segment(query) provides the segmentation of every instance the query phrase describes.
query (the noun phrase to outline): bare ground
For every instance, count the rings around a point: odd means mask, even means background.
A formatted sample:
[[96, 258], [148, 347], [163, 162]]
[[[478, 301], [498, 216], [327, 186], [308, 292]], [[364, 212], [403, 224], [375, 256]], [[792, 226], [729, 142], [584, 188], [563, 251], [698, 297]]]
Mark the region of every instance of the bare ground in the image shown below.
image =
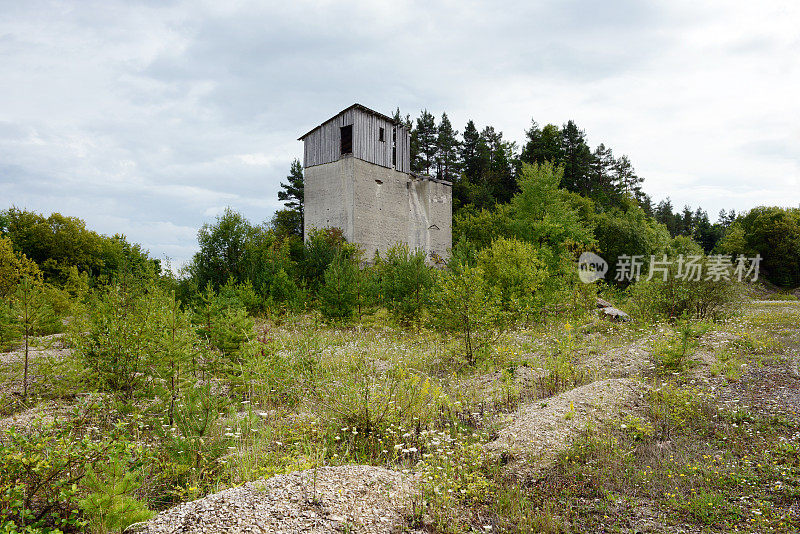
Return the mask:
[[291, 473], [253, 482], [174, 507], [160, 514], [148, 522], [131, 525], [125, 534], [164, 534], [177, 532], [230, 533], [317, 533], [354, 532], [367, 534], [392, 533], [407, 523], [405, 515], [411, 512], [411, 498], [415, 491], [412, 479], [397, 472], [378, 467], [366, 466], [327, 467]]

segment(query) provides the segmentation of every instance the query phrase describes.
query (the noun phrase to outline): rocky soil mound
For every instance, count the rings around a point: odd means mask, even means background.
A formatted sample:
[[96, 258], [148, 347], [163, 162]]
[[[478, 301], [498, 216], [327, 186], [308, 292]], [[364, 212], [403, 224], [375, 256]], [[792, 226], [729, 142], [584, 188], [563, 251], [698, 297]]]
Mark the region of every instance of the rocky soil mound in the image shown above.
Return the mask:
[[161, 513], [149, 521], [132, 525], [125, 530], [125, 534], [202, 533], [208, 534], [235, 533], [325, 533], [346, 532], [376, 534], [401, 531], [411, 507], [410, 503], [414, 492], [413, 478], [379, 467], [355, 466], [326, 467], [287, 474], [253, 482], [177, 506]]
[[568, 448], [576, 436], [585, 431], [590, 423], [602, 423], [631, 414], [640, 413], [644, 405], [644, 384], [630, 379], [618, 378], [597, 381], [562, 393], [547, 399], [528, 403], [515, 412], [507, 416], [505, 423], [496, 440], [487, 444], [486, 449], [492, 453], [508, 456], [516, 470], [525, 470], [523, 464], [528, 463], [530, 468], [542, 468], [552, 464], [559, 454]]

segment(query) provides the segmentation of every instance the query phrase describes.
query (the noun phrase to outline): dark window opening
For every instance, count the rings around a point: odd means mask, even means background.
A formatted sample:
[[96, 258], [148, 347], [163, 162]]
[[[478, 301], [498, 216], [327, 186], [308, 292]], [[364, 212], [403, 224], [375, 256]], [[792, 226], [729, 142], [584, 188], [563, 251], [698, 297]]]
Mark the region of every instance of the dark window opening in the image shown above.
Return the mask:
[[385, 142], [385, 131], [383, 127], [380, 127], [379, 130], [379, 141], [381, 142]]
[[341, 154], [352, 154], [352, 125], [340, 127], [341, 139]]
[[397, 148], [396, 144], [397, 138], [397, 132], [396, 128], [393, 128], [392, 145], [392, 167], [396, 169], [397, 157]]

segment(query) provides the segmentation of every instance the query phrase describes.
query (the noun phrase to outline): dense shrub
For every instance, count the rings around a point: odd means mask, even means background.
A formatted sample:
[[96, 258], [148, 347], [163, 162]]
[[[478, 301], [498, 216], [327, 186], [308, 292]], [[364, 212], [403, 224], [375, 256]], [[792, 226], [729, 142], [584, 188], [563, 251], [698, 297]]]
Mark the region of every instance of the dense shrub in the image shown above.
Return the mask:
[[32, 533], [62, 531], [68, 532], [81, 530], [86, 524], [81, 516], [78, 505], [79, 484], [85, 473], [86, 467], [103, 457], [109, 445], [104, 442], [98, 442], [87, 437], [79, 439], [65, 431], [51, 431], [40, 426], [33, 427], [24, 433], [8, 430], [0, 437], [0, 523], [4, 532], [19, 532]]
[[359, 271], [353, 260], [340, 250], [335, 256], [324, 272], [324, 283], [319, 291], [320, 311], [325, 318], [342, 320], [351, 318], [357, 306], [358, 292], [358, 283]]
[[665, 226], [656, 222], [647, 216], [643, 210], [634, 202], [630, 200], [630, 204], [626, 210], [615, 209], [608, 212], [599, 213], [594, 216], [594, 232], [601, 254], [612, 269], [616, 266], [619, 257], [624, 255], [631, 256], [638, 255], [648, 258], [652, 255], [660, 255], [664, 253], [670, 241], [670, 234]]
[[514, 239], [499, 238], [494, 241], [491, 246], [481, 251], [478, 256], [478, 262], [489, 284], [499, 292], [500, 302], [504, 310], [524, 319], [532, 313], [540, 311], [544, 303], [541, 291], [547, 272], [533, 245]]
[[376, 268], [380, 281], [380, 302], [403, 323], [408, 325], [415, 317], [419, 319], [433, 283], [432, 269], [425, 264], [425, 253], [420, 248], [412, 252], [407, 245], [399, 244], [387, 250], [386, 256], [377, 263]]
[[[699, 280], [678, 278], [677, 266], [673, 263], [665, 280], [662, 275], [654, 276], [649, 280], [642, 278], [627, 289], [632, 307], [631, 312], [646, 320], [654, 320], [663, 319], [674, 320], [684, 315], [694, 318], [720, 318], [730, 311], [742, 297], [741, 285], [732, 280], [708, 278], [704, 273]], [[706, 267], [709, 259], [704, 259], [701, 264]]]
[[800, 286], [800, 208], [757, 207], [735, 221], [719, 244], [719, 248], [722, 253], [752, 257], [759, 253], [762, 258], [761, 270], [767, 279], [779, 286], [790, 287]]
[[356, 253], [356, 248], [347, 244], [341, 230], [337, 228], [327, 228], [325, 229], [310, 229], [308, 238], [304, 245], [302, 260], [299, 267], [305, 287], [315, 294], [325, 280], [325, 272], [340, 252], [349, 258]]

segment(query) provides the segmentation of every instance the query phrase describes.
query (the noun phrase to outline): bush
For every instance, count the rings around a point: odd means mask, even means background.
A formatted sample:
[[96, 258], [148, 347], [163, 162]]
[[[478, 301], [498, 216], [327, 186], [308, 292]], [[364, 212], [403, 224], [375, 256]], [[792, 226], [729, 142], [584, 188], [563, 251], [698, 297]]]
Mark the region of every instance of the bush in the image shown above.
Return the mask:
[[11, 430], [6, 431], [0, 442], [0, 522], [7, 532], [36, 532], [75, 531], [85, 526], [78, 508], [78, 484], [84, 476], [86, 467], [97, 461], [104, 455], [107, 444], [95, 442], [89, 438], [77, 439], [65, 431], [50, 432], [45, 429], [34, 427], [24, 434]]
[[[108, 288], [105, 292], [95, 297], [88, 325], [88, 335], [78, 337], [77, 353], [89, 372], [89, 376], [96, 386], [103, 390], [122, 393], [129, 399], [155, 376], [162, 376], [168, 383], [175, 380], [177, 367], [196, 361], [196, 356], [201, 350], [200, 343], [185, 313], [181, 311], [173, 293], [169, 294], [157, 286], [145, 287], [141, 282], [129, 281], [124, 284]], [[215, 323], [210, 340], [231, 353], [238, 349], [237, 340], [246, 335], [241, 332], [252, 328], [252, 322], [243, 310], [232, 319], [223, 314], [221, 319]], [[237, 323], [243, 313], [246, 318]]]
[[[197, 326], [197, 333], [213, 347], [219, 351], [224, 361], [218, 363], [225, 365], [239, 361], [239, 352], [242, 344], [252, 336], [254, 321], [248, 314], [244, 304], [235, 290], [222, 291], [217, 294], [209, 283], [198, 299], [198, 304], [194, 312], [194, 322]], [[233, 288], [237, 286], [230, 284]]]
[[544, 265], [539, 258], [537, 251], [533, 245], [511, 238], [498, 238], [487, 248], [482, 250], [478, 256], [478, 265], [482, 268], [487, 280], [499, 293], [501, 305], [505, 311], [527, 317], [534, 312], [540, 311], [544, 303], [541, 289], [547, 273]]
[[324, 272], [324, 283], [319, 292], [320, 310], [325, 319], [334, 319], [343, 320], [351, 318], [357, 306], [358, 289], [357, 287], [359, 272], [353, 261], [343, 253], [339, 252]]
[[380, 285], [381, 303], [399, 319], [401, 323], [408, 324], [415, 318], [420, 317], [430, 289], [433, 283], [433, 275], [430, 267], [425, 264], [425, 253], [420, 249], [411, 252], [407, 245], [399, 244], [388, 249], [385, 259], [379, 262], [377, 267], [380, 279]]
[[666, 227], [647, 216], [643, 209], [631, 200], [624, 210], [615, 209], [594, 215], [595, 233], [602, 255], [612, 269], [617, 263], [620, 256], [625, 255], [631, 256], [638, 255], [648, 258], [652, 255], [658, 255], [663, 254], [670, 240], [670, 234]]
[[16, 323], [16, 319], [12, 309], [10, 303], [0, 299], [0, 352], [11, 346], [12, 342], [20, 338], [21, 333]]
[[128, 284], [111, 287], [97, 298], [92, 307], [89, 332], [79, 345], [78, 350], [95, 383], [100, 389], [124, 393], [129, 398], [140, 388], [144, 381], [144, 371], [152, 362], [152, 357], [157, 351], [160, 324], [153, 292], [147, 293], [137, 284], [132, 285]]
[[707, 319], [718, 319], [731, 312], [736, 303], [740, 302], [743, 294], [741, 284], [721, 277], [717, 280], [705, 276], [709, 260], [705, 257], [701, 262], [703, 273], [699, 280], [682, 279], [678, 278], [677, 266], [673, 262], [664, 281], [662, 275], [656, 275], [650, 281], [643, 278], [631, 285], [627, 290], [632, 306], [631, 312], [646, 320], [667, 319], [673, 321], [684, 315], [691, 318]]
[[762, 258], [761, 269], [766, 278], [777, 285], [787, 287], [797, 287], [800, 283], [800, 208], [757, 207], [735, 221], [719, 244], [720, 251], [727, 254], [742, 255], [750, 257], [760, 254]]
[[432, 312], [431, 320], [434, 326], [444, 331], [455, 333], [463, 339], [466, 361], [471, 365], [476, 363], [476, 355], [486, 347], [491, 339], [500, 334], [504, 327], [505, 317], [502, 310], [499, 291], [489, 286], [480, 267], [472, 267], [457, 263], [449, 269], [441, 272], [432, 295]]
[[[382, 371], [364, 357], [336, 363], [330, 370], [330, 379], [320, 392], [324, 410], [324, 419], [334, 432], [344, 427], [357, 432], [357, 444], [366, 448], [360, 451], [373, 456], [378, 454], [394, 440], [404, 441], [402, 437], [392, 433], [399, 428], [424, 428], [431, 425], [440, 408], [442, 395], [441, 388], [429, 380], [403, 367]], [[387, 443], [380, 444], [381, 439]]]
[[134, 471], [127, 471], [127, 460], [114, 456], [104, 465], [103, 469], [96, 470], [90, 466], [87, 470], [83, 483], [89, 494], [84, 498], [80, 500], [80, 508], [90, 521], [90, 530], [97, 533], [114, 532], [121, 532], [131, 524], [149, 519], [153, 514], [143, 503], [133, 497], [133, 493], [141, 487], [141, 475]]
[[341, 230], [337, 228], [327, 228], [325, 229], [311, 229], [308, 234], [308, 238], [304, 245], [302, 259], [300, 266], [302, 277], [306, 287], [312, 294], [316, 294], [325, 281], [325, 273], [329, 266], [340, 253], [349, 258], [356, 256], [357, 250], [354, 245], [348, 245], [344, 238]]
[[248, 313], [255, 313], [259, 311], [263, 308], [263, 301], [253, 288], [252, 284], [249, 280], [237, 284], [233, 279], [229, 279], [228, 282], [219, 288], [217, 298], [221, 307], [228, 308], [242, 308], [246, 309]]
[[290, 309], [295, 309], [303, 302], [303, 294], [294, 281], [288, 274], [284, 268], [279, 268], [270, 281], [267, 293], [268, 297], [268, 306], [283, 306]]

